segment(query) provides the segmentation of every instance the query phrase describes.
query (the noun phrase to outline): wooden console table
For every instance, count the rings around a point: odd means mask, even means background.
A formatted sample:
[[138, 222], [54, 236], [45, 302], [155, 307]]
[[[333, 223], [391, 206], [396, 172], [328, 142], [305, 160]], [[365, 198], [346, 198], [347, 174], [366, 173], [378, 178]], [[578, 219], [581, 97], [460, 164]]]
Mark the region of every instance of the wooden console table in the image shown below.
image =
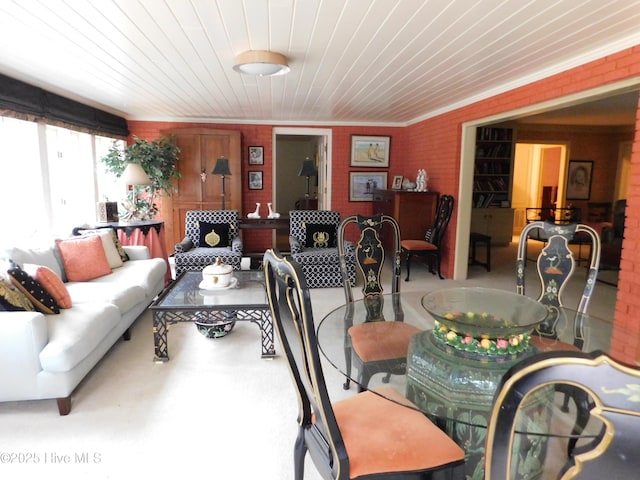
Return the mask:
[[249, 230], [256, 229], [289, 230], [289, 217], [281, 217], [279, 218], [239, 218], [239, 228]]
[[[276, 236], [272, 240], [272, 245], [277, 247], [279, 238], [282, 239], [288, 238], [290, 225], [288, 217], [272, 218], [239, 218], [239, 228], [242, 230], [254, 231], [252, 230], [273, 230]], [[260, 251], [252, 251], [244, 252], [244, 255], [252, 258], [252, 264], [261, 259], [264, 253], [264, 250]], [[281, 251], [288, 250], [288, 241], [286, 241], [287, 247], [283, 248], [280, 248]], [[284, 239], [279, 243], [284, 243]]]

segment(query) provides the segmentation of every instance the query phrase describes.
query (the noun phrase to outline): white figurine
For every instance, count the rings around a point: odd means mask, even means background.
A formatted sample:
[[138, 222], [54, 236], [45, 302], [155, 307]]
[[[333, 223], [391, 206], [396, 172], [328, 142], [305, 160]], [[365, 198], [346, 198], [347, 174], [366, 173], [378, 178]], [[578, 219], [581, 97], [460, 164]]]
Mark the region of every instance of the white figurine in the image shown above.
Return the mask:
[[427, 181], [428, 179], [427, 174], [425, 169], [419, 169], [416, 181], [416, 191], [423, 192], [427, 191]]
[[248, 214], [247, 217], [248, 218], [255, 218], [259, 219], [260, 217], [259, 208], [260, 210], [261, 203], [256, 203], [256, 208], [254, 212]]
[[269, 213], [267, 218], [272, 219], [276, 219], [280, 217], [280, 213], [274, 212], [272, 209], [272, 203], [270, 202], [267, 204]]

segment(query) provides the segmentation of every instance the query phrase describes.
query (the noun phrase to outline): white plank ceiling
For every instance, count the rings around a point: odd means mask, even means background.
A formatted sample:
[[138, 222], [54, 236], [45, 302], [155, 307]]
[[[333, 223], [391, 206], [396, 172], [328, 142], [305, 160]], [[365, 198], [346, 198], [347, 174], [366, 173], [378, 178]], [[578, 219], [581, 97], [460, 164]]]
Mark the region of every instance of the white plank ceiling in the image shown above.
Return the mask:
[[[57, 93], [132, 119], [290, 124], [355, 124], [406, 125], [640, 43], [640, 0], [165, 0], [0, 0], [0, 72]], [[288, 56], [291, 73], [276, 77], [250, 77], [233, 71], [234, 56], [246, 50], [272, 50]]]

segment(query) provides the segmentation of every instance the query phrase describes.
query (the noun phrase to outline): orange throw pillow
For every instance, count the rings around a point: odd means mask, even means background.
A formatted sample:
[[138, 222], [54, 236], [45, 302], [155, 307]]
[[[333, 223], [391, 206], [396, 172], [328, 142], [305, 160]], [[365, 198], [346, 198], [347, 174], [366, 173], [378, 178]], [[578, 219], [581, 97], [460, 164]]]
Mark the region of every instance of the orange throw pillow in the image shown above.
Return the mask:
[[81, 282], [91, 280], [111, 273], [112, 270], [108, 263], [101, 238], [97, 236], [64, 240], [57, 240], [56, 242], [62, 258], [64, 267], [68, 281], [72, 281]]
[[66, 309], [71, 308], [72, 304], [70, 295], [64, 283], [56, 273], [48, 267], [28, 264], [24, 264], [24, 268], [27, 273], [36, 279], [53, 298], [60, 307]]

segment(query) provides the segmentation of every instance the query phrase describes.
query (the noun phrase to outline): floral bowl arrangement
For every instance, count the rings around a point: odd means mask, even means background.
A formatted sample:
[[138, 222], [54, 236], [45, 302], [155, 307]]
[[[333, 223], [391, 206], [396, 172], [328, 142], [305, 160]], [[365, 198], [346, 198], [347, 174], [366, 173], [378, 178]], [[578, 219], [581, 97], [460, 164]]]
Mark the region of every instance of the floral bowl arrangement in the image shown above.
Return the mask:
[[425, 295], [422, 299], [422, 305], [436, 321], [436, 327], [433, 332], [436, 338], [455, 349], [467, 352], [490, 355], [513, 355], [529, 350], [529, 334], [547, 315], [547, 307], [528, 297], [501, 290], [478, 287], [465, 287], [435, 291]]

